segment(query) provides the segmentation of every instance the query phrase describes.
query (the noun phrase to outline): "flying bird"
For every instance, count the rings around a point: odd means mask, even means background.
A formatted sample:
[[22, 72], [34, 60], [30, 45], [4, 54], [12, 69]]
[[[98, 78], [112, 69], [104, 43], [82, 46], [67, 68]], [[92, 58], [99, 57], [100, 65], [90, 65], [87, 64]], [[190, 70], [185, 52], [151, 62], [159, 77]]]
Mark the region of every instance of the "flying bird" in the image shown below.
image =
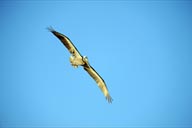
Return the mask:
[[69, 38], [66, 36], [54, 30], [54, 29], [50, 27], [50, 28], [47, 29], [58, 38], [69, 51], [71, 53], [70, 60], [71, 65], [75, 68], [77, 68], [79, 66], [83, 66], [84, 70], [87, 71], [87, 72], [96, 82], [98, 86], [101, 90], [109, 103], [112, 103], [112, 99], [113, 100], [109, 93], [109, 92], [104, 80], [102, 78], [94, 69], [89, 63], [88, 60], [87, 56], [82, 56], [80, 53]]

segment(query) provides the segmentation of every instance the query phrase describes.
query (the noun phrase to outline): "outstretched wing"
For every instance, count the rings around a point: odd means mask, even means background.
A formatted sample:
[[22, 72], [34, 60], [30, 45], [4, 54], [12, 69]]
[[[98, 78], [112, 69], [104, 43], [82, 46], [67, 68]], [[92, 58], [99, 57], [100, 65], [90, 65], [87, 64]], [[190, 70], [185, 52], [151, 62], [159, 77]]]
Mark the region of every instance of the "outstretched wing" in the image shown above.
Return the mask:
[[113, 100], [110, 95], [108, 91], [107, 87], [104, 80], [102, 78], [94, 69], [94, 68], [89, 65], [84, 65], [84, 68], [88, 73], [96, 82], [101, 90], [105, 96], [109, 103], [112, 103], [112, 99]]
[[54, 34], [64, 45], [69, 51], [73, 56], [77, 57], [81, 57], [81, 54], [80, 53], [71, 41], [68, 37], [56, 31], [52, 28], [51, 27], [47, 29]]

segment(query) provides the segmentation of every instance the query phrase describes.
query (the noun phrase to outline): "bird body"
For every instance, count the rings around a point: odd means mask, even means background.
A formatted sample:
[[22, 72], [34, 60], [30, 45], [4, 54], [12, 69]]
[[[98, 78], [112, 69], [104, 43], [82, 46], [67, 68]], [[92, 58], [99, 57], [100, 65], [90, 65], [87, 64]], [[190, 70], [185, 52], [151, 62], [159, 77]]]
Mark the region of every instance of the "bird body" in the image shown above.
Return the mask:
[[85, 62], [84, 62], [82, 57], [78, 57], [70, 56], [70, 61], [71, 65], [75, 67], [76, 68], [79, 66], [81, 66], [85, 64]]
[[110, 103], [111, 103], [113, 99], [111, 97], [109, 93], [106, 85], [105, 82], [99, 74], [95, 71], [93, 67], [89, 64], [88, 59], [86, 56], [82, 56], [80, 53], [69, 38], [66, 36], [58, 32], [51, 28], [48, 28], [48, 30], [54, 34], [64, 45], [69, 51], [71, 54], [70, 59], [69, 59], [72, 66], [76, 68], [79, 66], [83, 66], [84, 70], [88, 72], [88, 73], [96, 82], [100, 89], [101, 90], [108, 101]]

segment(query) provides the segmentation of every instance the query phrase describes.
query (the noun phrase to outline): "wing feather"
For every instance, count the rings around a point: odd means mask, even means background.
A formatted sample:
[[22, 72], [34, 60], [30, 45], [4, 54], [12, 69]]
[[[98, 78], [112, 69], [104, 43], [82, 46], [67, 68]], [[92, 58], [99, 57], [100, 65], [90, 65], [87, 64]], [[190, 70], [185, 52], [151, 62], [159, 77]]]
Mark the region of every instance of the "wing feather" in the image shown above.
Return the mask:
[[66, 36], [56, 31], [52, 28], [51, 27], [47, 29], [54, 34], [64, 45], [69, 51], [72, 55], [77, 57], [81, 57], [81, 54], [80, 53], [69, 38]]
[[84, 68], [93, 79], [95, 80], [99, 87], [101, 91], [102, 91], [106, 98], [109, 103], [112, 103], [112, 99], [113, 100], [109, 93], [109, 92], [104, 80], [102, 78], [94, 69], [93, 67], [86, 65], [84, 65]]

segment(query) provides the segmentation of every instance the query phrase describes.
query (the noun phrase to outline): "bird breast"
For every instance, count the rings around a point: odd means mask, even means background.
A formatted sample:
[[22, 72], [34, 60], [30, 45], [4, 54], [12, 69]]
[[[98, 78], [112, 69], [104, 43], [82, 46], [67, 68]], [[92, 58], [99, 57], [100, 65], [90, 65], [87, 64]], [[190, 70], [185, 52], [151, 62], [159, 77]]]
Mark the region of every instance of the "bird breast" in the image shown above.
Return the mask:
[[84, 65], [84, 60], [83, 62], [82, 57], [77, 57], [71, 56], [70, 59], [70, 63], [74, 66], [79, 66]]

